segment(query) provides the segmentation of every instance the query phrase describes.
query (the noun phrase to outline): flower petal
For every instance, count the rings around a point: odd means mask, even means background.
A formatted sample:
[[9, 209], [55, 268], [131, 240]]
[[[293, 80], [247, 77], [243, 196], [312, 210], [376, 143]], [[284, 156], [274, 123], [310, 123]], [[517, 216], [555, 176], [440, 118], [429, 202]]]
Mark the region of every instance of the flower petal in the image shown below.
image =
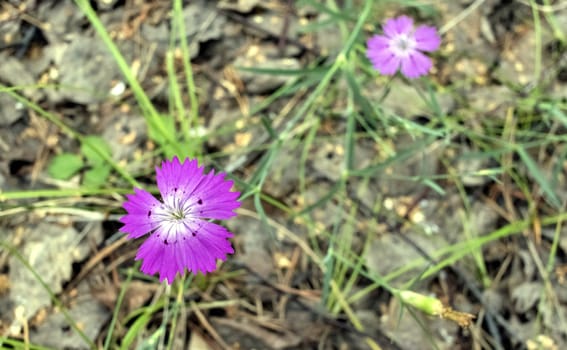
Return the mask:
[[[168, 258], [166, 250], [168, 246], [154, 233], [148, 237], [140, 247], [136, 256], [135, 260], [142, 260], [141, 271], [148, 275], [152, 275], [159, 271], [161, 280], [162, 273], [165, 277], [166, 272], [169, 272], [168, 266], [166, 259]], [[168, 280], [169, 284], [174, 279]]]
[[171, 198], [174, 193], [178, 192], [183, 196], [189, 196], [197, 187], [202, 178], [204, 167], [199, 167], [197, 159], [191, 160], [187, 159], [182, 163], [180, 163], [178, 158], [174, 157], [171, 161], [166, 161], [162, 162], [161, 168], [156, 167], [156, 179], [157, 185], [161, 194], [164, 199]]
[[436, 50], [440, 47], [441, 39], [437, 32], [436, 28], [431, 26], [422, 25], [416, 28], [414, 36], [416, 41], [416, 47], [418, 50], [431, 52]]
[[242, 204], [237, 200], [240, 194], [239, 192], [229, 192], [233, 185], [233, 181], [228, 181], [224, 179], [225, 175], [224, 173], [215, 174], [213, 170], [204, 176], [198, 187], [193, 192], [191, 196], [195, 210], [194, 215], [204, 218], [221, 219], [228, 219], [236, 215], [233, 211]]
[[128, 233], [128, 238], [137, 238], [142, 236], [155, 229], [158, 224], [153, 216], [153, 211], [155, 207], [160, 205], [160, 202], [151, 194], [143, 189], [135, 188], [133, 194], [126, 195], [127, 201], [122, 205], [127, 212], [127, 214], [120, 218], [120, 222], [125, 224], [118, 230], [121, 232]]
[[413, 29], [413, 21], [410, 17], [406, 16], [399, 16], [399, 17], [387, 20], [383, 26], [383, 30], [386, 35], [391, 38], [397, 35], [402, 34], [409, 34]]
[[430, 59], [419, 51], [416, 51], [410, 55], [406, 58], [402, 60], [401, 65], [401, 70], [402, 74], [411, 79], [424, 75], [428, 73], [432, 65], [432, 63]]
[[163, 162], [161, 168], [156, 169], [157, 175], [157, 183], [165, 203], [174, 206], [174, 202], [181, 200], [183, 201], [188, 200], [196, 208], [194, 214], [204, 218], [221, 219], [228, 219], [236, 215], [233, 210], [239, 207], [241, 203], [236, 200], [239, 196], [239, 192], [230, 192], [233, 182], [224, 180], [224, 173], [220, 173], [215, 175], [214, 170], [205, 175], [203, 173], [204, 167], [199, 167], [196, 160], [180, 162], [176, 156], [171, 162]]
[[370, 52], [374, 52], [372, 51], [387, 49], [390, 45], [391, 39], [387, 38], [386, 36], [380, 35], [374, 35], [367, 40], [367, 51]]
[[384, 75], [393, 75], [396, 73], [400, 66], [401, 59], [389, 50], [384, 50], [380, 52], [374, 52], [371, 54], [369, 54], [369, 59], [372, 63], [374, 68]]
[[166, 280], [170, 285], [178, 272], [181, 276], [186, 269], [192, 272], [196, 273], [200, 271], [204, 274], [216, 270], [216, 259], [226, 260], [226, 255], [234, 252], [230, 242], [227, 240], [234, 235], [221, 226], [205, 221], [199, 221], [198, 225], [199, 229], [195, 231], [194, 235], [188, 232], [186, 235], [179, 236], [177, 240], [169, 242], [160, 236], [159, 228], [141, 245], [135, 260], [142, 260], [141, 271], [147, 274], [151, 274], [159, 273], [160, 282]]

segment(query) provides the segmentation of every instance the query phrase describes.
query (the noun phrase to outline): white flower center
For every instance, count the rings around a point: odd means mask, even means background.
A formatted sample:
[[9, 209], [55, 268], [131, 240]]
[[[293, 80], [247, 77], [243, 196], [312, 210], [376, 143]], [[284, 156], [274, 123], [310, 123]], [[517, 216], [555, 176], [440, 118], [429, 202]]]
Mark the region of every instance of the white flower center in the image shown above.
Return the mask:
[[195, 197], [188, 197], [183, 193], [179, 193], [176, 191], [165, 196], [161, 205], [155, 208], [151, 214], [153, 218], [158, 224], [155, 234], [166, 244], [176, 243], [180, 239], [186, 239], [192, 236], [196, 236], [201, 226], [199, 217], [195, 214], [198, 214], [197, 206], [204, 203], [200, 198], [195, 200]]
[[406, 57], [410, 55], [410, 54], [414, 52], [417, 44], [413, 37], [406, 34], [399, 34], [395, 37], [391, 39], [390, 48], [394, 53], [394, 54], [400, 57]]

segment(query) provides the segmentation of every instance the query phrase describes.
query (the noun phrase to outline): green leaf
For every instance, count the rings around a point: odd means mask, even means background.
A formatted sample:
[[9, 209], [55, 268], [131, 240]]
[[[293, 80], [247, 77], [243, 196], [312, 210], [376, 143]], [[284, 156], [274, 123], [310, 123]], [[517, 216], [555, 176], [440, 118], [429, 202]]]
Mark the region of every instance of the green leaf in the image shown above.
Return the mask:
[[129, 328], [126, 334], [123, 338], [121, 344], [121, 349], [131, 349], [131, 346], [136, 339], [138, 337], [142, 334], [145, 329], [144, 328], [150, 320], [153, 314], [156, 310], [151, 307], [146, 307], [143, 314], [135, 320]]
[[105, 163], [105, 161], [101, 154], [111, 155], [111, 150], [109, 145], [100, 137], [91, 135], [85, 137], [81, 146], [81, 151], [87, 159], [87, 163], [96, 167], [97, 166]]
[[536, 181], [539, 185], [544, 195], [548, 202], [557, 208], [561, 208], [561, 202], [554, 190], [553, 187], [544, 174], [540, 169], [540, 165], [536, 164], [536, 163], [526, 151], [523, 147], [518, 147], [517, 152], [520, 157], [528, 169], [530, 174]]
[[111, 166], [104, 164], [106, 165], [100, 165], [93, 168], [85, 172], [83, 180], [83, 184], [85, 187], [96, 188], [100, 187], [105, 184], [109, 175], [111, 170]]
[[[179, 153], [182, 148], [177, 141], [174, 144], [169, 141], [171, 139], [176, 140], [176, 128], [175, 121], [174, 117], [167, 115], [161, 115], [162, 120], [161, 125], [162, 129], [158, 130], [148, 123], [148, 136], [153, 140], [160, 144], [167, 158], [171, 158], [172, 156], [177, 155], [180, 157], [184, 157], [184, 155]], [[164, 136], [163, 132], [167, 132], [167, 136]]]
[[63, 180], [67, 180], [77, 173], [83, 166], [83, 161], [79, 155], [72, 154], [68, 153], [63, 153], [54, 157], [48, 167], [48, 172], [50, 176], [56, 179]]

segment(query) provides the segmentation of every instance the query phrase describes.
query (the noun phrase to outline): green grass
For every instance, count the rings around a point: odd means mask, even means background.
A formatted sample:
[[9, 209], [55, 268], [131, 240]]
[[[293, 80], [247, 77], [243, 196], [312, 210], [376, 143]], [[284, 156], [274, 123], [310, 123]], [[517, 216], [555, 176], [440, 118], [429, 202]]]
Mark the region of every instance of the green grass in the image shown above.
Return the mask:
[[[194, 131], [205, 122], [199, 111], [200, 92], [195, 83], [180, 0], [173, 1], [171, 13], [172, 35], [165, 59], [170, 101], [167, 110], [156, 108], [88, 1], [76, 0], [77, 4], [110, 52], [134, 96], [133, 103], [143, 116], [151, 139], [158, 149], [152, 154], [133, 161], [149, 163], [142, 174], [132, 174], [128, 165], [118, 164], [103, 146], [65, 124], [56, 113], [29, 100], [19, 92], [26, 87], [0, 86], [0, 93], [7, 94], [57, 127], [61, 133], [79, 142], [82, 155], [93, 154], [110, 168], [109, 180], [96, 189], [83, 183], [72, 189], [40, 189], [0, 192], [0, 217], [37, 213], [48, 215], [66, 214], [102, 220], [107, 213], [118, 214], [122, 195], [132, 192], [132, 187], [144, 186], [155, 193], [156, 188], [138, 180], [154, 172], [149, 161], [177, 156], [199, 158], [200, 163], [222, 166], [227, 158], [260, 155], [258, 161], [244, 169], [237, 166], [228, 169], [249, 208], [240, 212], [261, 222], [277, 250], [279, 234], [299, 247], [306, 260], [321, 295], [320, 308], [332, 317], [344, 314], [355, 329], [365, 331], [355, 311], [357, 303], [381, 289], [399, 298], [399, 288], [413, 289], [438, 276], [441, 270], [464, 265], [480, 287], [489, 288], [495, 283], [494, 274], [487, 265], [485, 248], [498, 241], [512, 239], [531, 244], [534, 231], [540, 228], [554, 229], [553, 239], [547, 260], [541, 261], [537, 274], [544, 283], [540, 303], [558, 308], [552, 284], [563, 223], [567, 216], [564, 201], [557, 190], [567, 155], [567, 135], [561, 130], [567, 127], [567, 105], [540, 92], [537, 86], [524, 94], [516, 94], [517, 100], [497, 117], [485, 117], [480, 111], [458, 110], [446, 115], [440, 106], [439, 94], [449, 92], [458, 101], [463, 101], [455, 86], [447, 86], [429, 77], [407, 83], [417, 91], [431, 118], [430, 122], [421, 123], [388, 110], [384, 104], [396, 78], [378, 77], [365, 58], [364, 41], [389, 6], [436, 19], [436, 10], [417, 1], [378, 2], [370, 1], [344, 1], [349, 11], [341, 10], [335, 1], [301, 0], [296, 6], [309, 5], [327, 18], [303, 27], [302, 33], [313, 33], [337, 27], [341, 46], [337, 53], [315, 59], [303, 69], [235, 67], [239, 70], [261, 75], [290, 77], [287, 83], [250, 107], [249, 114], [202, 135]], [[459, 225], [453, 228], [461, 238], [382, 276], [366, 266], [366, 255], [381, 253], [371, 251], [371, 243], [386, 225], [393, 236], [409, 228], [427, 235], [425, 227], [383, 206], [384, 195], [377, 193], [374, 206], [367, 208], [353, 195], [352, 184], [368, 185], [377, 179], [382, 183], [418, 184], [430, 198], [444, 199], [455, 193], [460, 200]], [[102, 349], [172, 348], [176, 329], [183, 326], [188, 310], [207, 310], [215, 308], [251, 308], [244, 299], [230, 298], [196, 303], [190, 298], [224, 283], [237, 283], [244, 273], [224, 267], [212, 277], [190, 276], [160, 290], [150, 304], [121, 316], [125, 295], [133, 278], [158, 283], [157, 278], [141, 275], [135, 266], [120, 271], [122, 282], [113, 315], [103, 338]], [[488, 232], [478, 232], [472, 211], [473, 202], [480, 199], [471, 196], [463, 177], [470, 175], [486, 179], [502, 190], [502, 224]], [[291, 149], [299, 151], [296, 196], [302, 201], [295, 205], [287, 198], [275, 198], [267, 185], [281, 153]], [[336, 181], [326, 180], [325, 187], [312, 180], [312, 154], [325, 142], [335, 142], [342, 153]], [[543, 73], [542, 25], [551, 24], [556, 39], [564, 43], [565, 37], [552, 12], [541, 12], [531, 0], [536, 38], [536, 52], [532, 53], [537, 78]], [[212, 138], [259, 131], [265, 137], [262, 143], [231, 150], [206, 154], [203, 146]], [[393, 167], [405, 165], [416, 159], [430, 159], [438, 151], [441, 165], [439, 173], [406, 175], [388, 172]], [[89, 348], [97, 348], [67, 314], [65, 306], [14, 248], [4, 241], [1, 246], [28, 267]], [[375, 144], [375, 155], [362, 166], [357, 160], [357, 145], [362, 142]], [[0, 344], [17, 348], [45, 349], [22, 340], [0, 338]], [[480, 161], [487, 165], [467, 173], [459, 172], [457, 162]], [[468, 10], [445, 25], [443, 31], [449, 31], [475, 9]], [[304, 232], [293, 232], [281, 220], [297, 223]], [[365, 338], [369, 348], [381, 348], [372, 338]], [[104, 204], [88, 203], [90, 198], [105, 199]], [[402, 137], [412, 141], [402, 146], [395, 144]], [[275, 112], [270, 107], [276, 103], [287, 106]], [[521, 208], [509, 207], [515, 198]], [[470, 120], [470, 114], [479, 114], [478, 120]], [[468, 148], [462, 153], [464, 139]], [[45, 90], [53, 86], [36, 86]], [[338, 129], [329, 131], [329, 125]]]

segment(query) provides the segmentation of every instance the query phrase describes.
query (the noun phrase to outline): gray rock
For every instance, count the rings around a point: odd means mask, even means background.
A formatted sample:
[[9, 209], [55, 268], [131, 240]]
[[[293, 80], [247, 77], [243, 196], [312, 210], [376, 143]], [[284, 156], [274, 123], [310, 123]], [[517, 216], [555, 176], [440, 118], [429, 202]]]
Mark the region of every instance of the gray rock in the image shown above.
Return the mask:
[[106, 99], [112, 87], [112, 81], [120, 77], [120, 72], [114, 60], [105, 46], [98, 37], [76, 36], [65, 51], [60, 66], [60, 76], [61, 92], [62, 96], [74, 102], [86, 104], [99, 102]]

